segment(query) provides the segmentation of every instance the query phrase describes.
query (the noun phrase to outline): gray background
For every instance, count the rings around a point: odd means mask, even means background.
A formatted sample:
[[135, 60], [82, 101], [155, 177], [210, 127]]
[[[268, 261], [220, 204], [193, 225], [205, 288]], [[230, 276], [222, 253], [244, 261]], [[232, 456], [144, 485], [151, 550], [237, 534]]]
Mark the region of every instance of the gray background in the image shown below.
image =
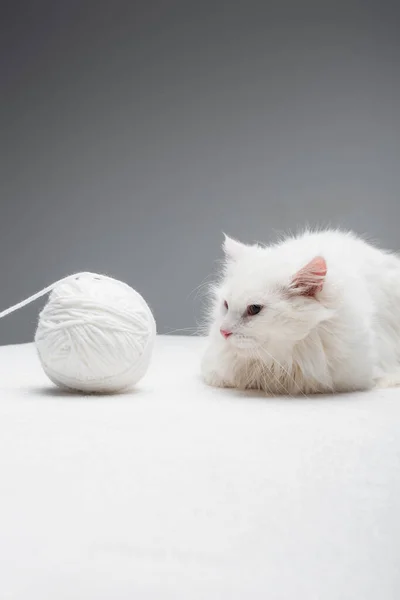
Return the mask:
[[[211, 273], [218, 255], [222, 229], [247, 241], [271, 239], [279, 231], [306, 224], [344, 225], [369, 234], [391, 248], [400, 248], [400, 162], [400, 59], [399, 16], [394, 4], [382, 2], [339, 3], [200, 1], [91, 2], [85, 1], [1, 3], [1, 80], [0, 145], [1, 192], [0, 249], [1, 303], [3, 309], [66, 274], [83, 270], [106, 272], [135, 286], [151, 304], [161, 333], [193, 327], [200, 313], [201, 299], [193, 290]], [[36, 304], [0, 322], [0, 344], [31, 341], [40, 304]]]

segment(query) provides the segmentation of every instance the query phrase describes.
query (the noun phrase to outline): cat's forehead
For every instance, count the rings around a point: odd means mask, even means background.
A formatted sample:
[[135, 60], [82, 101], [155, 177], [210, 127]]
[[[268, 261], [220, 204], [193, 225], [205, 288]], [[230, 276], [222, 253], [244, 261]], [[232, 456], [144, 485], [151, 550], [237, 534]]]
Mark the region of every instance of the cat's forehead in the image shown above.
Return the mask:
[[266, 260], [243, 260], [234, 265], [228, 272], [225, 279], [222, 291], [226, 297], [225, 299], [237, 304], [256, 303], [260, 302], [271, 296], [275, 296], [288, 280], [287, 271], [283, 266], [277, 269], [273, 262]]

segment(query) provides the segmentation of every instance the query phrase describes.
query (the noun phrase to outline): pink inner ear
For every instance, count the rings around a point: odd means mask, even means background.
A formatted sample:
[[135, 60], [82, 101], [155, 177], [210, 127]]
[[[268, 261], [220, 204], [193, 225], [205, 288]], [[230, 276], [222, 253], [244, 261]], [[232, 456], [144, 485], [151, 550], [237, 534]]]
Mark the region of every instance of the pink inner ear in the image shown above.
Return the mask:
[[325, 259], [319, 256], [313, 259], [304, 267], [296, 273], [290, 286], [292, 290], [296, 290], [297, 293], [304, 296], [314, 296], [323, 289], [324, 281], [327, 271], [327, 267]]

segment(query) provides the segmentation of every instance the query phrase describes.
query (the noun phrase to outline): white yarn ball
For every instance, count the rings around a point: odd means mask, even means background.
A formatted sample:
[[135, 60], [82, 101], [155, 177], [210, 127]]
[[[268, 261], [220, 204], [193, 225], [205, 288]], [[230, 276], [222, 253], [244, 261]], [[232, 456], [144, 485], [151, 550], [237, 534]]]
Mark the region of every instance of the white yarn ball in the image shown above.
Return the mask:
[[148, 368], [156, 336], [156, 324], [150, 308], [140, 294], [124, 283], [104, 276], [85, 273], [74, 276], [60, 283], [53, 289], [48, 302], [40, 315], [35, 340], [37, 349], [44, 371], [53, 382], [59, 386], [81, 391], [103, 393], [117, 392], [134, 385], [142, 378]]

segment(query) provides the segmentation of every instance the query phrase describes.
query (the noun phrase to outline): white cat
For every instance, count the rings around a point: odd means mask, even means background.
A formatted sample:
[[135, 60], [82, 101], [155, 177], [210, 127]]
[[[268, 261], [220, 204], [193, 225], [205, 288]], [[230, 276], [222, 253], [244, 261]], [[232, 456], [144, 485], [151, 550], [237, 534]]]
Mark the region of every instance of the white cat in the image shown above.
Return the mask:
[[224, 244], [225, 264], [221, 280], [214, 288], [207, 350], [202, 361], [202, 376], [211, 386], [261, 389], [268, 393], [289, 395], [366, 390], [376, 385], [389, 386], [400, 384], [400, 258], [370, 245], [350, 233], [328, 230], [315, 233], [306, 233], [268, 247], [256, 245], [247, 246], [226, 236]]

